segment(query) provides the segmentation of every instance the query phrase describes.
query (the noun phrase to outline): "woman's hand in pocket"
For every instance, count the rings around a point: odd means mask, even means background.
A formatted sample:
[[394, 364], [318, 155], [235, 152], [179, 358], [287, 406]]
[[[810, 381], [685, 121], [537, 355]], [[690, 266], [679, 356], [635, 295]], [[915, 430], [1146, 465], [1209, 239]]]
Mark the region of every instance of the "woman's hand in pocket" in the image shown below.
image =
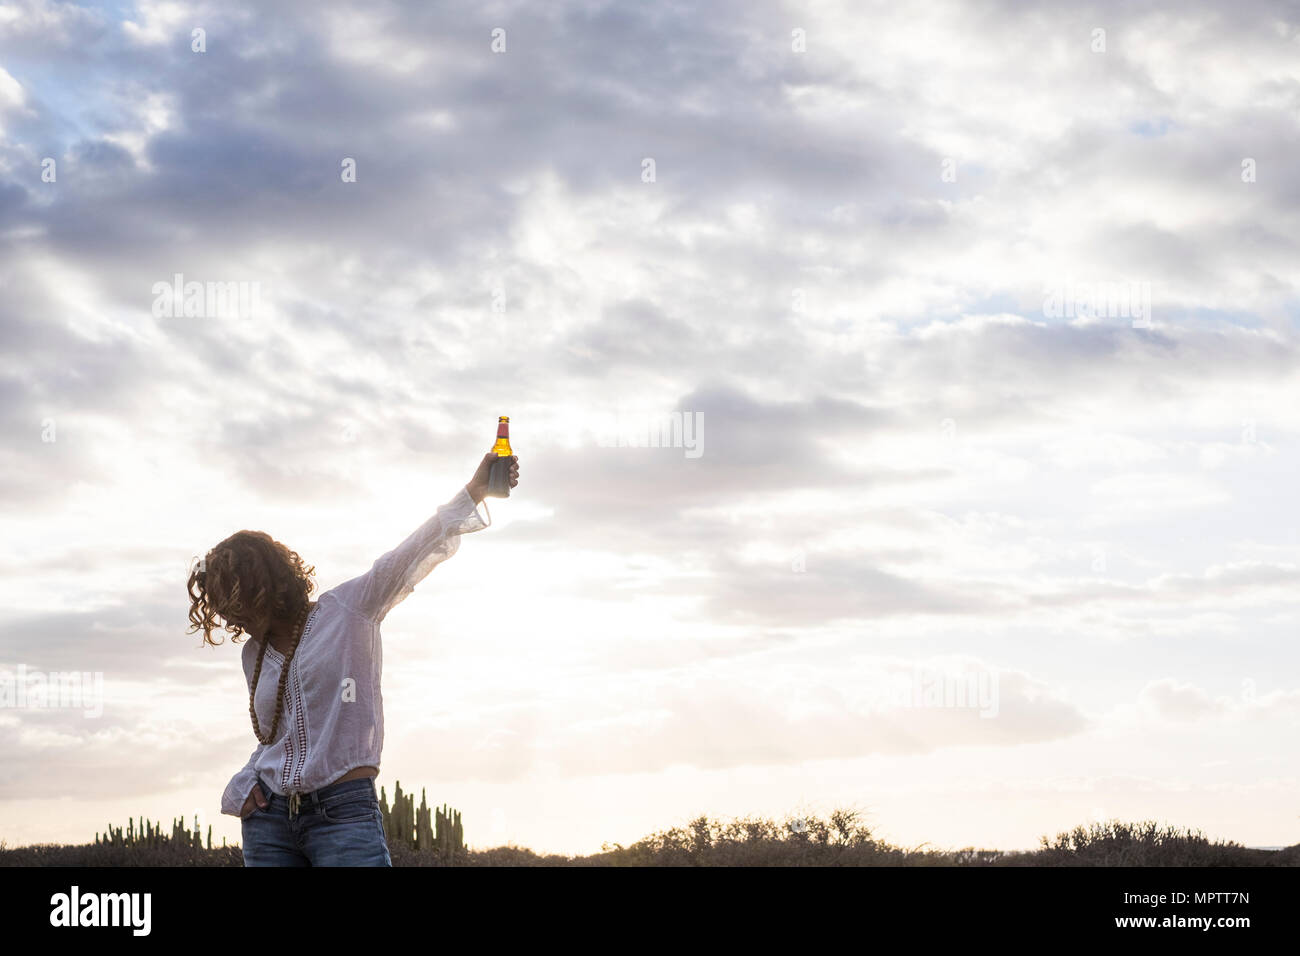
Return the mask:
[[268, 806], [268, 802], [261, 792], [260, 785], [255, 783], [253, 788], [241, 809], [240, 818], [245, 820], [256, 809], [264, 809]]

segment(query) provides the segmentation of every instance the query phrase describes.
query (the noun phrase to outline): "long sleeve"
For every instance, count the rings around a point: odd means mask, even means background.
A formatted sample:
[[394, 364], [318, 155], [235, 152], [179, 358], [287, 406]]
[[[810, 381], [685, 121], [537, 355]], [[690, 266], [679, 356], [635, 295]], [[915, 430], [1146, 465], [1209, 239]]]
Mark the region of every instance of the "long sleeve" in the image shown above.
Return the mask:
[[336, 587], [331, 592], [344, 605], [370, 620], [380, 622], [393, 607], [405, 599], [436, 565], [454, 555], [458, 549], [460, 535], [490, 527], [490, 517], [485, 521], [465, 486], [397, 547], [378, 558], [367, 572]]
[[221, 800], [221, 813], [230, 815], [239, 816], [245, 802], [258, 780], [257, 775], [253, 768], [257, 758], [265, 748], [259, 744], [244, 767], [235, 774], [227, 785]]

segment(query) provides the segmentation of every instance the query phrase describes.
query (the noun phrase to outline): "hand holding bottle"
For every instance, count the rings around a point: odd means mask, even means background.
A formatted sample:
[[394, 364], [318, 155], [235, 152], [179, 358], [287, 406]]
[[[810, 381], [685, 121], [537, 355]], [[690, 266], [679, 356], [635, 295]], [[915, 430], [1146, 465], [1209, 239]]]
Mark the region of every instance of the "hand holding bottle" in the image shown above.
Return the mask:
[[[475, 503], [479, 504], [488, 494], [490, 472], [493, 464], [500, 457], [494, 452], [489, 452], [482, 460], [473, 477], [468, 484], [467, 488]], [[510, 455], [511, 460], [509, 468], [509, 484], [512, 488], [517, 485], [519, 473], [518, 456]]]

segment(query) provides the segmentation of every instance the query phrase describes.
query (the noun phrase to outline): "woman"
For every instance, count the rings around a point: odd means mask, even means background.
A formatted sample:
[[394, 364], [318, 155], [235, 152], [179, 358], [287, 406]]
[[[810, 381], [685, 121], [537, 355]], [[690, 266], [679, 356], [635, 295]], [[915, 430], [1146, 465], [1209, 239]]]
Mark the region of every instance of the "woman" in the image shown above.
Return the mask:
[[[235, 643], [245, 631], [253, 639], [243, 648], [243, 665], [250, 692], [249, 713], [259, 744], [244, 767], [233, 776], [222, 797], [221, 813], [240, 816], [245, 866], [391, 866], [375, 786], [383, 740], [380, 622], [435, 566], [458, 551], [460, 535], [490, 526], [477, 512], [486, 495], [493, 453], [487, 454], [469, 483], [401, 544], [377, 560], [367, 572], [311, 599], [313, 567], [305, 566], [298, 555], [262, 532], [240, 531], [211, 549], [188, 578], [190, 633], [202, 629], [209, 645], [219, 617]], [[510, 486], [518, 484], [518, 456], [511, 456]]]

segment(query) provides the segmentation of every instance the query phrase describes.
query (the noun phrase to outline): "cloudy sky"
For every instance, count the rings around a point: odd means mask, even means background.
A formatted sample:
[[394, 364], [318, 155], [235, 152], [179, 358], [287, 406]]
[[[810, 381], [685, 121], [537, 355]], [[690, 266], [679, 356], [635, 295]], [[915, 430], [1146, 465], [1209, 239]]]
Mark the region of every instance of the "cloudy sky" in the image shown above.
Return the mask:
[[[468, 843], [586, 853], [706, 814], [784, 818], [854, 807], [889, 841], [1016, 848], [1091, 819], [1155, 819], [1258, 846], [1297, 842], [1297, 521], [1300, 22], [1289, 4], [1017, 4], [711, 3], [394, 4], [141, 2], [85, 6], [21, 0], [0, 6], [0, 675], [99, 674], [100, 707], [0, 708], [0, 836], [10, 843], [83, 840], [130, 815], [194, 815], [237, 840], [218, 798], [253, 746], [237, 646], [202, 649], [186, 629], [188, 561], [239, 528], [264, 529], [314, 563], [323, 589], [360, 573], [458, 492], [508, 413], [522, 484], [384, 623], [386, 738], [380, 785], [419, 786], [463, 811]], [[160, 289], [175, 282], [248, 291], [237, 307], [172, 308]], [[655, 447], [639, 439], [677, 421], [688, 427]]]

